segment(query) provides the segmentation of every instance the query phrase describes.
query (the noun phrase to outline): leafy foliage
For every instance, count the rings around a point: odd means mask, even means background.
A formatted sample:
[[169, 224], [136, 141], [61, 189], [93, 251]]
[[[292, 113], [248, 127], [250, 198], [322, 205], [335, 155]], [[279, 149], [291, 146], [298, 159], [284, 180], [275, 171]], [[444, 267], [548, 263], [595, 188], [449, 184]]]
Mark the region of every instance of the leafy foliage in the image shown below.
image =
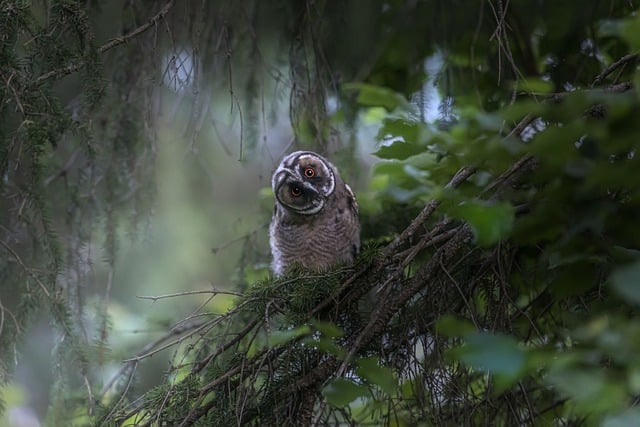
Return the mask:
[[[0, 1], [1, 46], [0, 165], [3, 204], [0, 210], [1, 250], [9, 256], [0, 259], [0, 380], [7, 382], [23, 328], [43, 309], [63, 338], [54, 350], [56, 382], [47, 417], [52, 424], [79, 413], [78, 423], [102, 425], [392, 425], [632, 425], [638, 416], [640, 333], [640, 232], [636, 222], [640, 201], [638, 60], [640, 25], [637, 2], [437, 1], [372, 3], [365, 9], [357, 2], [194, 2], [138, 3], [123, 13], [124, 35], [98, 44], [92, 6], [76, 2]], [[366, 247], [355, 264], [320, 272], [298, 271], [281, 278], [266, 277], [261, 269], [243, 269], [242, 292], [211, 291], [210, 298], [233, 297], [233, 307], [220, 315], [203, 310], [169, 328], [166, 334], [126, 361], [105, 385], [96, 368], [108, 349], [111, 320], [107, 301], [98, 306], [95, 325], [86, 325], [88, 295], [110, 293], [96, 285], [87, 253], [98, 241], [111, 281], [124, 229], [135, 230], [148, 219], [154, 204], [155, 126], [148, 114], [162, 82], [191, 101], [191, 140], [204, 120], [202, 92], [219, 90], [204, 83], [202, 74], [218, 75], [233, 104], [244, 112], [239, 157], [258, 156], [258, 118], [265, 113], [257, 93], [270, 88], [264, 76], [289, 84], [290, 120], [300, 146], [333, 153], [354, 165], [362, 129], [375, 127], [377, 160], [368, 187], [358, 192]], [[161, 384], [145, 393], [135, 387], [137, 369], [164, 348], [174, 352]], [[176, 43], [190, 42], [199, 65], [187, 71]], [[440, 114], [435, 121], [426, 120], [427, 96], [435, 93]], [[67, 78], [78, 78], [81, 89], [74, 100], [64, 95]], [[287, 79], [264, 59], [272, 50], [276, 63], [286, 63]], [[160, 21], [174, 32], [151, 36]], [[172, 53], [163, 74], [156, 65]]]

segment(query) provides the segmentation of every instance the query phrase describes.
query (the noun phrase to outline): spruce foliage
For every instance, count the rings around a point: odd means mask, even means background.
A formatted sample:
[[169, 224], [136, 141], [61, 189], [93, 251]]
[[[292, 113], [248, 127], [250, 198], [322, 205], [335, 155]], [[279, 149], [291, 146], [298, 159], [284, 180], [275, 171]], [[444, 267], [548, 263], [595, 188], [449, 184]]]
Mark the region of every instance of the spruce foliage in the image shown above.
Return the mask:
[[[0, 0], [0, 383], [9, 384], [29, 330], [44, 320], [55, 334], [49, 360], [53, 380], [45, 420], [52, 425], [632, 425], [638, 418], [640, 331], [640, 236], [636, 222], [640, 202], [638, 61], [640, 25], [637, 1], [518, 1], [331, 2], [327, 1], [125, 2], [117, 7], [99, 2]], [[195, 314], [176, 322], [106, 375], [109, 360], [113, 335], [113, 283], [123, 245], [140, 236], [146, 238], [155, 224], [158, 147], [168, 116], [187, 115], [187, 128], [175, 130], [179, 146], [197, 158], [200, 133], [220, 115], [219, 99], [225, 97], [225, 111], [238, 116], [239, 140], [221, 142], [223, 151], [248, 164], [266, 152], [262, 126], [277, 121], [284, 100], [296, 140], [283, 148], [305, 147], [332, 154], [350, 182], [364, 183], [358, 192], [366, 247], [355, 263], [320, 272], [299, 270], [278, 279], [263, 273], [267, 260], [251, 232], [244, 239], [244, 263], [226, 285], [240, 290], [213, 290]], [[141, 385], [140, 369], [170, 351], [169, 363], [155, 388]], [[376, 160], [369, 178], [359, 171], [359, 154], [375, 126]], [[232, 298], [232, 307], [220, 313], [205, 308], [209, 300]], [[436, 121], [427, 120], [427, 104], [441, 111]], [[95, 273], [96, 254], [100, 254], [104, 277]], [[174, 107], [168, 112], [162, 97], [171, 97]], [[438, 102], [428, 102], [435, 83]]]

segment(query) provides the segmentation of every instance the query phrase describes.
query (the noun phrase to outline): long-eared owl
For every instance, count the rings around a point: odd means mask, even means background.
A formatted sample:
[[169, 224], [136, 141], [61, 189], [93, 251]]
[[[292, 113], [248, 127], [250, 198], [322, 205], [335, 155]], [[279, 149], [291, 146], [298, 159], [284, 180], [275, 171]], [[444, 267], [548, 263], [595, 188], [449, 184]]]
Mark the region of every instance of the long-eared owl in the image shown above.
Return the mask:
[[296, 151], [284, 157], [272, 177], [272, 186], [275, 197], [275, 207], [270, 227], [270, 244], [273, 257], [272, 269], [276, 275], [283, 275], [295, 264], [307, 269], [322, 270], [340, 262], [351, 262], [360, 250], [360, 229], [358, 207], [355, 196], [349, 186], [343, 182], [335, 166], [322, 156], [310, 151]]

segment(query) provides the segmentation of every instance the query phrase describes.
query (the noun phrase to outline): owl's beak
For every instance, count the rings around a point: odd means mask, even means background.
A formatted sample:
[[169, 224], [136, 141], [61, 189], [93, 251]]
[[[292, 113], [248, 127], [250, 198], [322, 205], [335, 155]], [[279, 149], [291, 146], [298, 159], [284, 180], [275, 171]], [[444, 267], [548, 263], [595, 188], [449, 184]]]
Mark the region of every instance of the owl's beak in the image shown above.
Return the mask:
[[314, 198], [320, 195], [320, 193], [311, 183], [305, 182], [300, 182], [299, 185], [302, 186], [307, 194]]
[[274, 178], [274, 193], [277, 193], [283, 185], [295, 185], [303, 189], [306, 194], [311, 198], [315, 198], [321, 195], [321, 194], [311, 183], [303, 181], [299, 181], [292, 172], [285, 170]]

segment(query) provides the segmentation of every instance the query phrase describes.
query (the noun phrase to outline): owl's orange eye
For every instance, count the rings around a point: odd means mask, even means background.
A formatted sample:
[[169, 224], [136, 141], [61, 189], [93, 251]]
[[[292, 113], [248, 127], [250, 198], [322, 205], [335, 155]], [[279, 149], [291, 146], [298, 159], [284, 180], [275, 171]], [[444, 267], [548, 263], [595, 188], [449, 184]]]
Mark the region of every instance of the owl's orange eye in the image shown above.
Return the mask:
[[294, 186], [290, 188], [290, 194], [294, 197], [298, 197], [300, 196], [302, 192], [300, 187], [296, 186]]
[[315, 172], [313, 168], [311, 167], [307, 167], [304, 171], [304, 173], [305, 177], [310, 178], [314, 177], [315, 176]]

